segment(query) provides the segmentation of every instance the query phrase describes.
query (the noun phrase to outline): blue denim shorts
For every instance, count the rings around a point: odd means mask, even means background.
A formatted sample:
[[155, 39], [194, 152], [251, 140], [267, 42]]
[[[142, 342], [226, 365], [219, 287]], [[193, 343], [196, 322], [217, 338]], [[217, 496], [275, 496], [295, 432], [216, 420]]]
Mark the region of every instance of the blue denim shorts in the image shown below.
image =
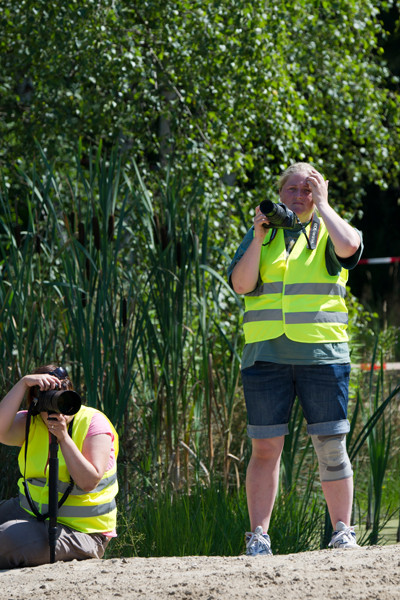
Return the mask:
[[289, 432], [288, 425], [293, 404], [297, 395], [307, 422], [307, 430], [310, 435], [330, 435], [346, 433], [351, 429], [347, 417], [348, 392], [351, 364], [305, 365], [290, 365], [267, 362], [257, 362], [252, 366], [242, 370], [242, 378], [248, 418], [248, 434], [250, 438], [263, 439], [285, 435]]

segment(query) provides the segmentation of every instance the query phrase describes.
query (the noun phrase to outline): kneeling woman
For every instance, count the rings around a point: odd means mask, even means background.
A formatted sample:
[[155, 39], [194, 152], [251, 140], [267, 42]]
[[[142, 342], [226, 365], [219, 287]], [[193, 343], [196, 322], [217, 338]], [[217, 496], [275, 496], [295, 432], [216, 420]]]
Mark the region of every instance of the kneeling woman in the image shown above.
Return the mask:
[[[0, 569], [38, 565], [50, 562], [49, 537], [49, 451], [51, 439], [58, 447], [58, 477], [57, 486], [58, 502], [54, 555], [54, 560], [68, 561], [102, 557], [110, 539], [116, 536], [116, 506], [115, 499], [118, 489], [116, 473], [116, 462], [118, 451], [118, 436], [113, 426], [104, 414], [93, 408], [78, 405], [76, 414], [70, 415], [35, 410], [35, 405], [40, 409], [41, 403], [36, 403], [42, 392], [60, 389], [73, 391], [73, 386], [64, 368], [54, 365], [46, 365], [19, 380], [0, 403], [0, 442], [6, 445], [22, 447], [18, 458], [21, 477], [18, 482], [20, 496], [0, 502]], [[28, 410], [18, 410], [27, 392]]]

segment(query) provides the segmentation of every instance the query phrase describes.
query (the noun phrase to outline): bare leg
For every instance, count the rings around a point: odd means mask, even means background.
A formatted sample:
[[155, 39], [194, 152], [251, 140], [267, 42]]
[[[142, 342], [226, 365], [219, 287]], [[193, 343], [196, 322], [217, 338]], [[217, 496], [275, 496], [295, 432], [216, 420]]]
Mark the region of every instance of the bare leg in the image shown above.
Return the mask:
[[342, 521], [346, 526], [350, 526], [353, 497], [353, 477], [348, 478], [336, 481], [325, 481], [321, 482], [322, 488], [327, 504], [333, 528], [335, 528], [337, 522]]
[[252, 439], [252, 455], [247, 469], [246, 482], [247, 501], [252, 532], [259, 525], [263, 526], [263, 531], [267, 533], [278, 486], [279, 478], [279, 474], [280, 458], [284, 442], [284, 436], [266, 439]]

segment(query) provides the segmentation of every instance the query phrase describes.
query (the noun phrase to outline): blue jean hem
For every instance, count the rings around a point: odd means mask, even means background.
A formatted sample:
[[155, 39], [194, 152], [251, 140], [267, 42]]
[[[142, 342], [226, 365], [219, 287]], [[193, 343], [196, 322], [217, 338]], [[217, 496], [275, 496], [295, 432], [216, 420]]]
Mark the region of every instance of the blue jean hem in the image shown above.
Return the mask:
[[[307, 425], [307, 431], [309, 435], [330, 435], [345, 434], [350, 431], [350, 423], [346, 418], [341, 420], [320, 423], [310, 424]], [[253, 425], [248, 424], [247, 427], [247, 433], [249, 438], [254, 439], [265, 439], [283, 436], [289, 434], [289, 429], [288, 424], [270, 425], [269, 426]]]
[[330, 435], [345, 434], [350, 431], [350, 422], [346, 419], [340, 419], [342, 420], [310, 424], [307, 425], [307, 431], [309, 435]]
[[247, 425], [247, 433], [249, 438], [254, 439], [265, 439], [269, 438], [280, 437], [288, 434], [289, 432], [288, 424], [281, 424], [277, 425], [270, 425], [266, 426], [260, 425]]

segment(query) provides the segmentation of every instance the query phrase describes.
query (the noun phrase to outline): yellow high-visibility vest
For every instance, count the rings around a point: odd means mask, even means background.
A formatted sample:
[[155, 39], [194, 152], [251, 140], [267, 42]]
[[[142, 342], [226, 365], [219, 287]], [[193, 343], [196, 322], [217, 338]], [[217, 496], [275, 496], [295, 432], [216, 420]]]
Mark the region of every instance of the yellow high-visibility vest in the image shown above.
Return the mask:
[[[346, 292], [346, 284], [348, 277], [348, 271], [342, 268], [338, 275], [328, 275], [325, 262], [325, 252], [328, 236], [328, 232], [321, 218], [320, 227], [315, 249], [311, 250], [307, 246], [307, 238], [302, 232], [287, 259], [283, 229], [278, 230], [271, 243], [265, 245], [271, 237], [272, 229], [267, 235], [261, 252], [260, 263], [261, 284], [252, 292], [245, 296], [245, 310], [243, 325], [246, 343], [253, 343], [276, 338], [284, 334], [293, 341], [308, 343], [344, 342], [348, 340], [347, 330], [348, 314], [344, 299]], [[310, 224], [306, 229], [309, 235]]]
[[[118, 491], [116, 462], [114, 467], [105, 473], [96, 488], [89, 492], [85, 492], [75, 484], [64, 504], [58, 510], [57, 521], [76, 530], [88, 533], [108, 532], [114, 530], [116, 526], [116, 506], [115, 497]], [[25, 473], [31, 497], [36, 508], [42, 515], [48, 512], [49, 485], [49, 431], [39, 415], [32, 418], [29, 430], [27, 460], [25, 469], [25, 441], [19, 454], [18, 460], [21, 473]], [[87, 434], [93, 413], [99, 411], [83, 405], [74, 417], [72, 435], [72, 439], [81, 452]], [[58, 498], [60, 499], [70, 483], [70, 476], [66, 466], [64, 458], [59, 447], [58, 454], [59, 469]], [[20, 504], [28, 513], [33, 514], [26, 498], [22, 476], [18, 482], [20, 493]], [[109, 424], [115, 437], [114, 442], [115, 456], [117, 460], [118, 450], [118, 435], [110, 421]]]

